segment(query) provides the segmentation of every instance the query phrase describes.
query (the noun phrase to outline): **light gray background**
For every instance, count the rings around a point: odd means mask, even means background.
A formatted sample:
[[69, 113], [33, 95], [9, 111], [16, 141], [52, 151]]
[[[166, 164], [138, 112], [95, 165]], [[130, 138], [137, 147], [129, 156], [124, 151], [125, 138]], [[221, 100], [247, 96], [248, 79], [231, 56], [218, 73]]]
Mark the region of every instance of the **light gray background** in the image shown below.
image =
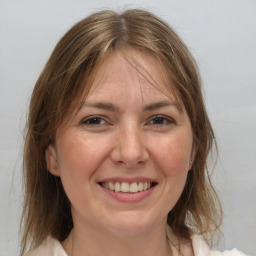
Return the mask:
[[189, 47], [199, 63], [205, 89], [206, 104], [219, 142], [220, 159], [215, 170], [214, 181], [220, 194], [225, 214], [222, 228], [225, 240], [222, 236], [220, 247], [228, 249], [235, 247], [251, 255], [256, 255], [256, 167], [256, 80], [256, 1], [252, 0], [158, 0], [138, 1], [96, 0], [92, 1], [80, 0], [46, 0], [42, 1], [32, 0], [0, 0], [0, 193], [0, 256], [18, 255], [18, 228], [22, 197], [20, 184], [22, 145], [22, 135], [30, 95], [35, 82], [58, 39], [76, 22], [94, 11], [100, 10], [105, 7], [121, 10], [124, 8], [139, 7], [147, 8], [161, 17], [174, 27]]

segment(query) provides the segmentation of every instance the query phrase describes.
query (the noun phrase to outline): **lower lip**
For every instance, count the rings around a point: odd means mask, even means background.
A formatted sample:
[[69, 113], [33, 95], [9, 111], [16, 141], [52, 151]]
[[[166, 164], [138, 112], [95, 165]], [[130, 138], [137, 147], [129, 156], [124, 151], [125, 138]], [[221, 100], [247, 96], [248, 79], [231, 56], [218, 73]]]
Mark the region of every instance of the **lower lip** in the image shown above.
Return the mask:
[[99, 185], [102, 190], [108, 195], [110, 196], [116, 200], [120, 202], [129, 203], [133, 203], [141, 201], [148, 197], [154, 190], [156, 186], [154, 186], [149, 189], [145, 191], [134, 193], [128, 193], [118, 192], [112, 191], [103, 187]]

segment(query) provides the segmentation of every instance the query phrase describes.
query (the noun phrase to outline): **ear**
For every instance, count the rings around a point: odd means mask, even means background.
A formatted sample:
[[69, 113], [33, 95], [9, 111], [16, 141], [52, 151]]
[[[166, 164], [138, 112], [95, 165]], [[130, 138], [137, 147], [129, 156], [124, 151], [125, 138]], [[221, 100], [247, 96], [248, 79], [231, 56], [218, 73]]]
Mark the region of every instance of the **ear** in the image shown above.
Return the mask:
[[51, 143], [46, 150], [45, 153], [45, 155], [47, 166], [48, 171], [52, 174], [56, 176], [60, 176], [60, 174], [58, 166], [57, 155], [56, 149]]
[[196, 153], [197, 150], [196, 150], [194, 146], [193, 145], [191, 152], [189, 160], [188, 169], [190, 171], [193, 165]]

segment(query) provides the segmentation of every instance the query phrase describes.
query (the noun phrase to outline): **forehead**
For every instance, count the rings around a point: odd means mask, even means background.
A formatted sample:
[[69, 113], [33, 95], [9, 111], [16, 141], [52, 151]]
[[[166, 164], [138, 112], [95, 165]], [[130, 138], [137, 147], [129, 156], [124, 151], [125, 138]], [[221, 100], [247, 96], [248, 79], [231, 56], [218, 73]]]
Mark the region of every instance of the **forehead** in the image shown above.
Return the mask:
[[161, 99], [177, 101], [177, 98], [174, 94], [174, 88], [168, 77], [165, 67], [155, 58], [148, 54], [138, 52], [134, 52], [128, 55], [117, 51], [108, 56], [98, 70], [94, 78], [93, 84], [86, 100], [90, 100], [94, 98], [102, 100], [108, 96], [114, 100], [124, 95], [125, 94], [140, 97], [145, 101], [153, 99]]

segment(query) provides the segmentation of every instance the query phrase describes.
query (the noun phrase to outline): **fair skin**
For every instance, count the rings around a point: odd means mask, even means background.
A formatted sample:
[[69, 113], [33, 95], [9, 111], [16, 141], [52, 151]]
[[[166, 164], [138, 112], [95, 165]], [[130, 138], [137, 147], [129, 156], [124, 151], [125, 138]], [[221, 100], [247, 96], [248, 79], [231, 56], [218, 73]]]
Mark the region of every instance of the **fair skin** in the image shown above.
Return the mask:
[[[192, 146], [193, 140], [190, 122], [185, 110], [171, 97], [166, 95], [151, 85], [119, 52], [114, 52], [107, 60], [107, 64], [98, 71], [92, 88], [84, 105], [74, 117], [69, 119], [58, 128], [54, 145], [49, 146], [46, 152], [47, 166], [51, 173], [61, 178], [66, 193], [70, 201], [74, 226], [68, 238], [62, 243], [69, 256], [121, 255], [126, 256], [157, 255], [162, 256], [177, 255], [177, 249], [171, 248], [166, 237], [166, 226], [168, 213], [175, 205], [183, 190], [193, 154]], [[158, 71], [159, 63], [148, 55], [140, 54], [147, 69], [159, 87], [166, 88], [164, 76]], [[193, 255], [190, 243], [185, 243], [182, 247], [182, 252], [185, 256]], [[172, 240], [176, 239], [173, 234]]]

